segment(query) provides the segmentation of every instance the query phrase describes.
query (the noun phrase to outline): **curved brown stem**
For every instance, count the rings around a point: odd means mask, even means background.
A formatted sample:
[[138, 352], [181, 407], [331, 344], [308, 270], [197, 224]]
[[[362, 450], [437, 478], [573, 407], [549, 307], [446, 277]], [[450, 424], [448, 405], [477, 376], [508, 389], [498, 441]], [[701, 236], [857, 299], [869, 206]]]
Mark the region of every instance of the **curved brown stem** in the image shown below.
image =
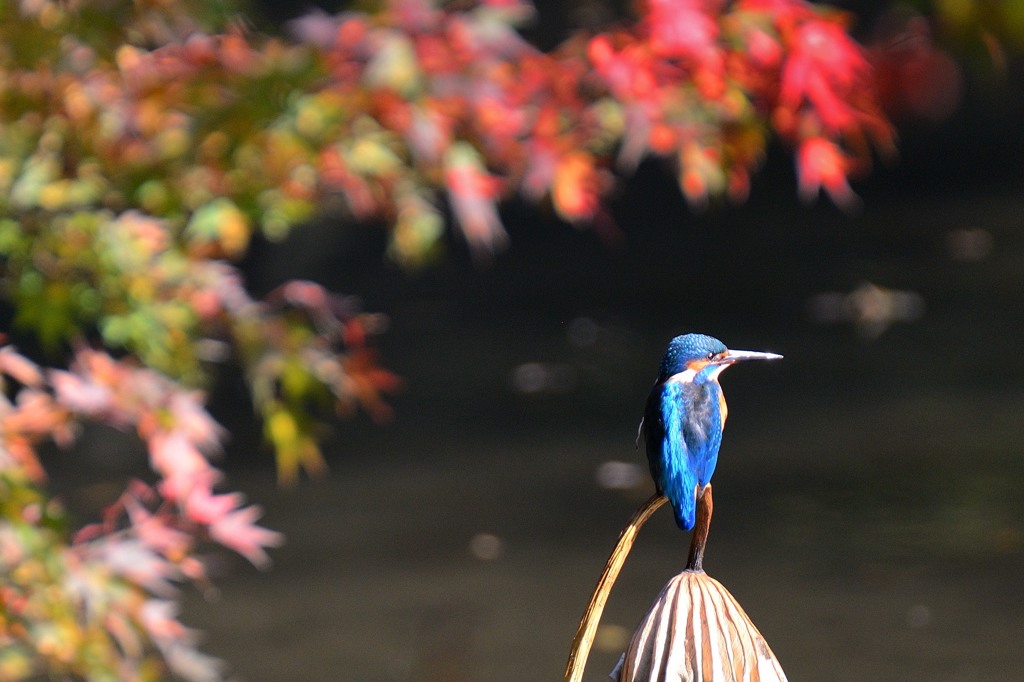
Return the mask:
[[709, 482], [699, 494], [697, 500], [697, 510], [695, 524], [692, 535], [686, 570], [698, 572], [703, 572], [702, 563], [713, 510], [712, 488]]
[[621, 533], [617, 543], [608, 560], [595, 588], [573, 641], [563, 682], [580, 682], [599, 622], [611, 590], [631, 549], [639, 530], [651, 515], [668, 500], [658, 493], [650, 498], [637, 510]]

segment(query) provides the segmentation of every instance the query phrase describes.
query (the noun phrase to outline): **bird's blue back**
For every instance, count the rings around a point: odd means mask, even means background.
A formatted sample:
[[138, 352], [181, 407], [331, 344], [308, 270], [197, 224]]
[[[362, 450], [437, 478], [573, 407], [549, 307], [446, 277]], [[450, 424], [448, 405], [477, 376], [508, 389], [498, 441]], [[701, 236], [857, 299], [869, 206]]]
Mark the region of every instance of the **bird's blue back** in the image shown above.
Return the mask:
[[716, 466], [721, 442], [723, 421], [719, 405], [720, 388], [715, 381], [699, 384], [672, 381], [656, 384], [648, 400], [644, 422], [650, 471], [659, 491], [667, 497], [672, 504], [677, 524], [686, 531], [694, 526], [696, 490], [709, 482]]

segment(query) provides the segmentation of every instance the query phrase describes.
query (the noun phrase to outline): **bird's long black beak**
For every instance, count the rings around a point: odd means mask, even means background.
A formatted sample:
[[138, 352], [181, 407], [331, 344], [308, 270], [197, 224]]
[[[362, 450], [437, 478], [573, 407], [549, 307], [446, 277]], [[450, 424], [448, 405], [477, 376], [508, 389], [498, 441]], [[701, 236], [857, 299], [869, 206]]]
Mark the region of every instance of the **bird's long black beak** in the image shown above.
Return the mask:
[[742, 361], [751, 360], [775, 360], [782, 359], [783, 355], [767, 352], [736, 350], [729, 349], [720, 360], [724, 364], [731, 364]]

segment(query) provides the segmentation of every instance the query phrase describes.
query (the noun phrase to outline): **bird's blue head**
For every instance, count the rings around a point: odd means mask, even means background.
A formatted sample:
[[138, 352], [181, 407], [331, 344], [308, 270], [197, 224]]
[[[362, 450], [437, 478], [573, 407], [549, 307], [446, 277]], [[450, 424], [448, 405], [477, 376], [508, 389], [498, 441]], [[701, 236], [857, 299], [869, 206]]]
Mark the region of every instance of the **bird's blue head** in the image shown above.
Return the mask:
[[675, 337], [669, 344], [660, 364], [660, 379], [665, 380], [674, 375], [684, 371], [699, 363], [706, 364], [712, 362], [727, 352], [727, 348], [724, 343], [713, 337], [696, 333], [690, 333]]
[[777, 354], [755, 351], [730, 350], [718, 339], [702, 334], [691, 333], [675, 337], [671, 341], [661, 362], [659, 380], [666, 381], [671, 377], [687, 370], [694, 372], [692, 379], [696, 382], [716, 381], [719, 373], [729, 366], [738, 362], [748, 360], [775, 360], [783, 357]]

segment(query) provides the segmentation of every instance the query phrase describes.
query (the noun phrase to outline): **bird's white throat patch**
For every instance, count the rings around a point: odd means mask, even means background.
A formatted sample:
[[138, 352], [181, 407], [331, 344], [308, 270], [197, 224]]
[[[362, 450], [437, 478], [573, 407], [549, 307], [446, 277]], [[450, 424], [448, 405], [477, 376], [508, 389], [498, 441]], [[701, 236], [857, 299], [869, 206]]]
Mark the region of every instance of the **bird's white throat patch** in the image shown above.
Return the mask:
[[[706, 366], [699, 370], [690, 368], [670, 376], [666, 381], [666, 383], [674, 382], [679, 383], [693, 383], [698, 373], [706, 368]], [[729, 366], [728, 364], [715, 365], [710, 373], [706, 375], [706, 381], [716, 381], [721, 372]]]
[[666, 381], [666, 383], [692, 383], [697, 373], [695, 369], [688, 369], [670, 376]]

